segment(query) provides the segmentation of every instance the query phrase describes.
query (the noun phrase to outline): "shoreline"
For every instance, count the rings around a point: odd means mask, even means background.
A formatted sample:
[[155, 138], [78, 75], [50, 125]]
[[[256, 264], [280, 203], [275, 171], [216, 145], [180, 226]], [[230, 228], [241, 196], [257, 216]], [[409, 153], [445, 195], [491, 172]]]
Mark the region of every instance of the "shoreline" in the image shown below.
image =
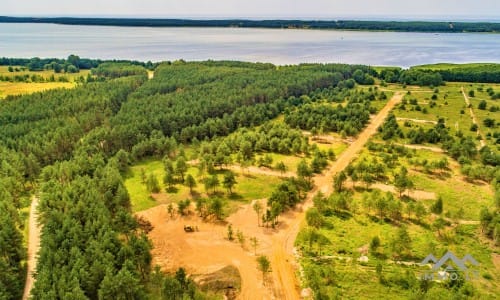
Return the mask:
[[500, 34], [500, 22], [482, 22], [426, 21], [381, 21], [359, 20], [304, 20], [282, 19], [257, 20], [241, 19], [212, 19], [208, 20], [198, 19], [167, 19], [145, 18], [110, 18], [88, 17], [20, 17], [0, 16], [0, 23], [27, 23], [38, 24], [43, 23], [48, 24], [94, 26], [133, 27], [165, 28], [180, 27], [184, 27], [193, 28], [197, 27], [204, 28], [244, 28], [322, 30], [347, 31], [388, 32], [446, 33], [485, 33]]

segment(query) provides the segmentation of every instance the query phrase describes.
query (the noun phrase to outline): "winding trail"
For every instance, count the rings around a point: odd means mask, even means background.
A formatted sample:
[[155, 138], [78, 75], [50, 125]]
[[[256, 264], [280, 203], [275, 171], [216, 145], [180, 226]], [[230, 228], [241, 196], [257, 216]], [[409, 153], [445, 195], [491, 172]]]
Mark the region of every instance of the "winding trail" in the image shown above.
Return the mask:
[[36, 270], [37, 262], [37, 254], [39, 250], [40, 246], [40, 238], [41, 228], [38, 223], [38, 214], [37, 209], [39, 201], [38, 197], [34, 196], [30, 207], [29, 226], [28, 246], [27, 269], [27, 273], [24, 292], [22, 300], [26, 300], [29, 298], [31, 290], [34, 284], [35, 280], [33, 276]]
[[279, 232], [273, 239], [272, 250], [273, 255], [271, 259], [275, 288], [276, 297], [279, 299], [300, 299], [299, 283], [295, 274], [297, 263], [294, 254], [294, 243], [305, 218], [305, 211], [309, 208], [313, 206], [312, 199], [319, 189], [326, 194], [332, 193], [332, 176], [346, 168], [362, 149], [369, 139], [377, 132], [377, 128], [382, 124], [389, 113], [403, 98], [403, 92], [396, 92], [385, 106], [371, 121], [371, 122], [352, 144], [343, 152], [339, 155], [337, 159], [325, 172], [314, 177], [314, 183], [316, 188], [309, 192], [300, 212], [294, 216], [284, 230]]
[[467, 106], [469, 108], [470, 116], [471, 114], [473, 124], [477, 125], [477, 135], [481, 137], [480, 142], [480, 146], [481, 148], [485, 146], [486, 144], [484, 138], [484, 137], [481, 132], [480, 129], [479, 123], [478, 123], [475, 115], [473, 111], [473, 108], [470, 102], [469, 98], [466, 94], [463, 86], [462, 85], [461, 90], [462, 93]]

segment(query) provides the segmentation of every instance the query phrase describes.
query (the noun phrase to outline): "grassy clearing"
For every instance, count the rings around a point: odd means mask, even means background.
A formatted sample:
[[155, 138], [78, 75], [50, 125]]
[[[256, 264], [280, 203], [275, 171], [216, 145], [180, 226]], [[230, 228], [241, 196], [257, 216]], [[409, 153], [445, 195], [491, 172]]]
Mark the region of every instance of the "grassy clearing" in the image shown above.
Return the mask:
[[322, 150], [326, 150], [333, 149], [334, 152], [336, 156], [337, 156], [345, 150], [348, 146], [346, 143], [342, 142], [334, 142], [330, 144], [316, 143], [319, 149]]
[[[479, 212], [483, 206], [490, 206], [493, 200], [493, 192], [491, 188], [488, 184], [473, 184], [463, 180], [460, 175], [455, 175], [449, 178], [443, 179], [433, 178], [430, 176], [419, 173], [414, 173], [413, 178], [416, 189], [437, 193], [435, 194], [443, 198], [445, 215], [447, 211], [452, 215], [456, 214], [461, 208], [463, 211], [463, 219], [468, 220], [479, 220]], [[426, 203], [430, 206], [431, 203]]]
[[[496, 84], [463, 84], [466, 93], [469, 93], [469, 91], [474, 91], [474, 97], [468, 97], [471, 103], [478, 122], [479, 127], [481, 131], [486, 138], [486, 142], [490, 145], [494, 145], [495, 139], [491, 138], [495, 132], [498, 132], [500, 116], [500, 111], [490, 111], [490, 108], [500, 106], [499, 100], [492, 100], [486, 91], [488, 88], [492, 88], [495, 91], [500, 91], [500, 85]], [[486, 127], [484, 124], [484, 119], [493, 119], [498, 123], [491, 127]], [[479, 104], [484, 101], [486, 102], [486, 109], [479, 109]]]
[[76, 83], [64, 82], [59, 82], [37, 83], [11, 82], [0, 82], [0, 98], [5, 98], [6, 96], [13, 95], [32, 94], [30, 93], [40, 92], [52, 89], [61, 88], [72, 88], [76, 86]]
[[[478, 225], [459, 225], [454, 228], [448, 228], [445, 234], [449, 237], [445, 240], [424, 226], [405, 221], [410, 236], [411, 256], [403, 261], [416, 263], [412, 265], [396, 264], [391, 258], [391, 242], [396, 234], [398, 227], [388, 223], [378, 221], [372, 217], [359, 213], [353, 216], [341, 218], [334, 216], [325, 219], [334, 230], [321, 229], [320, 233], [328, 238], [332, 244], [322, 247], [321, 252], [323, 259], [319, 261], [305, 258], [301, 262], [307, 268], [314, 266], [334, 266], [335, 274], [333, 279], [335, 283], [330, 290], [343, 298], [352, 299], [366, 298], [375, 299], [409, 299], [415, 292], [398, 285], [398, 279], [407, 277], [406, 272], [410, 272], [408, 276], [414, 280], [425, 270], [417, 264], [430, 253], [440, 258], [448, 249], [460, 257], [469, 254], [482, 263], [479, 268], [480, 278], [471, 283], [480, 290], [484, 299], [494, 299], [496, 288], [495, 278], [499, 278], [492, 261], [492, 251], [485, 245], [477, 241], [479, 230]], [[368, 251], [369, 261], [362, 263], [357, 261], [361, 254], [359, 249], [368, 247], [374, 236], [379, 236], [381, 244], [376, 252]], [[296, 242], [297, 246], [307, 252], [318, 254], [320, 248], [313, 246], [310, 251], [308, 242], [300, 237]], [[384, 277], [391, 284], [380, 284], [376, 270], [377, 263], [383, 265], [382, 273]], [[439, 284], [434, 284], [434, 289], [445, 291]], [[483, 274], [490, 274], [493, 279], [484, 279]]]
[[[411, 178], [415, 185], [415, 189], [434, 193], [438, 196], [442, 197], [444, 204], [444, 215], [455, 216], [461, 208], [463, 212], [461, 219], [468, 220], [479, 220], [479, 212], [483, 206], [490, 206], [493, 201], [494, 194], [491, 186], [486, 183], [473, 183], [466, 181], [461, 173], [459, 164], [451, 158], [445, 154], [424, 150], [413, 150], [412, 158], [399, 157], [397, 161], [397, 165], [406, 167], [410, 172]], [[444, 173], [432, 173], [428, 174], [424, 173], [422, 167], [410, 163], [410, 159], [421, 161], [426, 160], [430, 162], [434, 161], [438, 161], [445, 158], [449, 161], [449, 170]], [[382, 159], [380, 153], [367, 151], [369, 150], [365, 149], [360, 153], [358, 160], [365, 158], [370, 160], [376, 156], [380, 162]], [[390, 178], [392, 178], [392, 171], [400, 168], [398, 167], [391, 170], [387, 170]], [[431, 207], [433, 200], [424, 201], [428, 207]]]
[[[189, 167], [187, 174], [191, 174], [197, 182], [197, 186], [194, 190], [193, 196], [191, 195], [188, 187], [176, 183], [174, 192], [166, 192], [166, 187], [163, 183], [164, 169], [163, 163], [158, 160], [147, 160], [131, 167], [125, 181], [125, 185], [130, 195], [133, 211], [141, 211], [155, 206], [160, 204], [171, 203], [175, 203], [181, 200], [199, 197], [208, 197], [213, 196], [211, 190], [208, 195], [202, 182], [203, 178], [198, 175], [198, 169], [195, 167]], [[217, 189], [216, 195], [226, 200], [229, 204], [229, 211], [233, 211], [240, 203], [244, 203], [255, 199], [259, 199], [268, 197], [275, 186], [283, 180], [276, 176], [269, 176], [258, 174], [249, 174], [248, 171], [242, 172], [236, 169], [235, 173], [237, 182], [231, 196], [221, 185]], [[147, 191], [146, 187], [141, 178], [141, 169], [143, 169], [147, 175], [154, 174], [160, 183], [161, 192], [157, 194], [151, 194]], [[228, 171], [219, 169], [216, 173], [221, 183], [224, 175]]]
[[[443, 217], [450, 221], [440, 232], [433, 227], [437, 216], [429, 212], [436, 200], [421, 200], [428, 213], [417, 221], [414, 214], [410, 220], [406, 209], [408, 200], [403, 200], [402, 219], [379, 219], [377, 208], [367, 208], [362, 193], [372, 193], [375, 189], [365, 190], [363, 184], [358, 182], [354, 191], [351, 184], [344, 186], [353, 192], [350, 211], [344, 211], [324, 217], [323, 225], [318, 232], [330, 241], [321, 247], [317, 243], [313, 243], [311, 249], [304, 229], [299, 236], [295, 243], [303, 254], [301, 264], [307, 272], [327, 272], [333, 267], [334, 273], [326, 284], [318, 278], [329, 298], [337, 297], [349, 299], [379, 298], [390, 299], [408, 299], [414, 297], [419, 284], [417, 277], [426, 269], [416, 264], [432, 252], [438, 259], [448, 250], [460, 257], [470, 254], [480, 262], [479, 277], [468, 283], [475, 288], [474, 299], [496, 299], [500, 274], [493, 261], [493, 253], [498, 253], [498, 249], [482, 238], [480, 225], [466, 221], [478, 221], [482, 206], [490, 206], [493, 201], [493, 192], [491, 186], [486, 184], [466, 182], [460, 172], [460, 165], [445, 154], [424, 150], [410, 150], [408, 156], [401, 154], [396, 157], [395, 167], [385, 169], [390, 183], [393, 179], [393, 171], [405, 165], [416, 189], [434, 193], [443, 199]], [[409, 253], [402, 258], [394, 257], [392, 242], [402, 224], [406, 227], [411, 240]], [[446, 157], [449, 162], [449, 168], [445, 171], [425, 173], [423, 168], [414, 162], [419, 161], [437, 161]], [[452, 292], [440, 283], [434, 283], [425, 296], [429, 299], [451, 298]], [[365, 148], [356, 160], [366, 159], [371, 162], [376, 157], [380, 163], [386, 151], [370, 151]], [[380, 237], [381, 244], [377, 251], [372, 251], [368, 248], [374, 236]], [[359, 262], [358, 259], [364, 251], [368, 251], [368, 262]], [[376, 271], [379, 263], [382, 267], [383, 283]], [[408, 265], [395, 263], [395, 259], [402, 259]], [[324, 273], [305, 276], [309, 279]], [[418, 124], [424, 126], [434, 126]]]
[[276, 165], [276, 163], [281, 162], [283, 162], [287, 168], [288, 171], [295, 172], [299, 163], [299, 162], [304, 158], [299, 156], [293, 155], [288, 155], [273, 153], [263, 153], [255, 156], [256, 160], [265, 155], [269, 155], [272, 157], [273, 161], [272, 166]]
[[[8, 66], [0, 66], [0, 76], [6, 76], [10, 77], [27, 75], [31, 76], [33, 75], [40, 76], [47, 80], [54, 76], [54, 82], [27, 82], [5, 81], [0, 81], [0, 99], [10, 95], [19, 95], [45, 91], [46, 90], [60, 88], [72, 88], [76, 86], [76, 81], [81, 77], [85, 78], [89, 74], [90, 70], [82, 70], [78, 73], [56, 73], [52, 70], [36, 71], [32, 71], [24, 70], [16, 72], [8, 72]], [[60, 82], [62, 78], [66, 82]], [[22, 68], [18, 66], [13, 68]]]

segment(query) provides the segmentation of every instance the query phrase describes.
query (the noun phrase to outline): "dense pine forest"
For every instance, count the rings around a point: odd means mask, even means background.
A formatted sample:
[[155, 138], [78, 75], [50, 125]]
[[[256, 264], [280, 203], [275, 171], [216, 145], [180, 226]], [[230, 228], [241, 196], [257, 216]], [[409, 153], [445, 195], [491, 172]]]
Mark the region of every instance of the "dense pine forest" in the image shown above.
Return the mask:
[[145, 298], [149, 281], [151, 257], [149, 251], [151, 246], [145, 234], [148, 230], [131, 214], [129, 196], [123, 186], [122, 174], [133, 159], [154, 155], [162, 156], [168, 153], [168, 141], [184, 143], [224, 136], [240, 128], [256, 126], [275, 117], [289, 107], [296, 105], [293, 100], [317, 90], [335, 87], [351, 77], [355, 70], [367, 71], [367, 67], [342, 65], [332, 66], [306, 66], [276, 67], [272, 65], [225, 62], [177, 63], [160, 65], [156, 70], [155, 78], [148, 81], [145, 71], [140, 72], [131, 64], [101, 64], [93, 70], [93, 80], [74, 89], [63, 89], [10, 98], [3, 101], [0, 110], [0, 147], [2, 158], [0, 183], [2, 219], [2, 270], [6, 270], [0, 281], [3, 299], [16, 299], [20, 296], [25, 276], [23, 266], [25, 252], [20, 231], [21, 225], [18, 209], [25, 205], [32, 196], [40, 198], [40, 218], [43, 226], [40, 257], [33, 296], [37, 299], [77, 299]]
[[[163, 181], [166, 186], [188, 185], [191, 193], [196, 184], [188, 169], [188, 159], [197, 164], [201, 174], [206, 169], [211, 176], [204, 179], [206, 191], [217, 196], [218, 173], [235, 161], [244, 167], [247, 163], [272, 168], [284, 174], [291, 170], [282, 162], [273, 163], [272, 155], [300, 155], [296, 175], [283, 180], [273, 188], [267, 200], [267, 210], [263, 212], [262, 223], [274, 229], [280, 215], [303, 201], [313, 186], [313, 176], [322, 172], [336, 157], [334, 151], [312, 142], [332, 132], [342, 139], [359, 135], [393, 91], [381, 89], [389, 84], [432, 86], [437, 99], [445, 81], [498, 82], [498, 65], [485, 69], [454, 69], [450, 70], [385, 68], [378, 72], [369, 66], [333, 64], [308, 64], [292, 66], [225, 61], [148, 63], [99, 61], [70, 56], [67, 60], [41, 59], [0, 59], [0, 64], [26, 67], [32, 70], [48, 69], [63, 72], [92, 70], [74, 89], [59, 89], [19, 96], [10, 96], [0, 102], [0, 287], [0, 299], [20, 299], [25, 279], [26, 250], [23, 241], [24, 226], [22, 208], [28, 206], [33, 196], [40, 199], [41, 246], [32, 298], [38, 299], [211, 299], [212, 295], [202, 292], [181, 267], [175, 274], [166, 274], [152, 266], [152, 241], [147, 237], [153, 226], [133, 213], [130, 194], [124, 184], [132, 166], [146, 159], [160, 160], [165, 170]], [[469, 179], [493, 182], [498, 189], [498, 140], [479, 150], [470, 135], [454, 134], [441, 118], [431, 127], [401, 126], [392, 113], [378, 130], [381, 140], [438, 145], [459, 162]], [[366, 187], [377, 181], [387, 181], [386, 170], [400, 168], [399, 178], [407, 178], [394, 153], [411, 156], [404, 148], [379, 146], [372, 142], [370, 150], [381, 152], [382, 161], [359, 159], [334, 184], [339, 195], [325, 198], [319, 193], [315, 201], [317, 212], [308, 213], [324, 221], [310, 224], [317, 229], [328, 227], [326, 219], [335, 216], [354, 214], [351, 204], [352, 192], [343, 192], [347, 178], [351, 179], [354, 193], [356, 180], [366, 182]], [[332, 282], [322, 285], [321, 281], [326, 268], [311, 258], [311, 269], [306, 270], [305, 278], [317, 295], [327, 297], [334, 288]], [[486, 237], [494, 241], [498, 240], [499, 224], [497, 209], [500, 197], [496, 192], [496, 208], [486, 208], [481, 213], [481, 224]], [[225, 217], [220, 202], [214, 198], [206, 208], [200, 199], [200, 213], [205, 209], [219, 219]], [[418, 104], [409, 91], [397, 110], [414, 109]], [[233, 172], [225, 172], [223, 184], [230, 196], [236, 183]], [[310, 259], [319, 237], [310, 235], [302, 238], [310, 244], [305, 258]], [[159, 190], [158, 179], [144, 175], [144, 181], [150, 191]], [[491, 89], [489, 95], [494, 102], [499, 91]], [[401, 193], [410, 188], [407, 181], [402, 182]], [[447, 169], [447, 163], [440, 162], [435, 169]], [[148, 79], [148, 69], [154, 69], [154, 77]], [[190, 148], [191, 157], [184, 153], [184, 147]], [[396, 207], [391, 216], [399, 220]]]

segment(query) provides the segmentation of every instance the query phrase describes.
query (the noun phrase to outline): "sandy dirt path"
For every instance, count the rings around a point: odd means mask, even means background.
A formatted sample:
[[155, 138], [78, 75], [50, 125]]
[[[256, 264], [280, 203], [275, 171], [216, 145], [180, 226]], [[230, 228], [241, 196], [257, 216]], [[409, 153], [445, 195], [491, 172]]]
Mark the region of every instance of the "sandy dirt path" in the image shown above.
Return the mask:
[[338, 156], [337, 160], [323, 173], [315, 176], [314, 181], [316, 188], [309, 193], [306, 200], [302, 206], [300, 212], [295, 214], [294, 218], [291, 220], [286, 229], [278, 233], [273, 240], [273, 247], [272, 266], [276, 295], [278, 299], [300, 299], [299, 288], [299, 284], [295, 274], [297, 263], [294, 256], [294, 243], [305, 217], [305, 211], [313, 205], [312, 199], [319, 189], [326, 194], [332, 193], [332, 176], [337, 173], [345, 169], [361, 150], [369, 139], [377, 132], [377, 128], [382, 125], [389, 112], [402, 100], [403, 94], [397, 91], [390, 100], [380, 112], [372, 119], [370, 124], [366, 128], [348, 148]]
[[24, 292], [23, 296], [23, 300], [25, 300], [29, 298], [31, 290], [34, 284], [35, 280], [33, 275], [36, 270], [37, 260], [37, 254], [39, 250], [40, 246], [40, 233], [41, 229], [38, 223], [38, 216], [37, 209], [39, 200], [38, 197], [33, 197], [30, 209], [29, 224], [28, 250], [27, 265], [27, 275], [26, 279]]
[[235, 171], [240, 172], [243, 174], [257, 174], [270, 176], [285, 177], [291, 177], [296, 176], [295, 172], [288, 171], [283, 173], [282, 172], [263, 167], [251, 166], [244, 168], [240, 166], [236, 165], [229, 165], [224, 168], [229, 169]]
[[437, 122], [436, 121], [420, 119], [408, 118], [398, 117], [397, 120], [400, 121], [408, 121], [416, 123], [431, 124], [437, 124]]
[[478, 129], [477, 130], [477, 135], [481, 137], [480, 144], [480, 146], [481, 148], [485, 146], [486, 144], [484, 140], [484, 138], [480, 130], [480, 128], [479, 123], [478, 123], [468, 96], [466, 94], [463, 86], [462, 85], [461, 89], [466, 105], [469, 109], [473, 124], [476, 124]]
[[410, 149], [423, 150], [425, 150], [437, 153], [445, 153], [445, 152], [442, 148], [436, 147], [427, 146], [411, 144], [398, 144]]

